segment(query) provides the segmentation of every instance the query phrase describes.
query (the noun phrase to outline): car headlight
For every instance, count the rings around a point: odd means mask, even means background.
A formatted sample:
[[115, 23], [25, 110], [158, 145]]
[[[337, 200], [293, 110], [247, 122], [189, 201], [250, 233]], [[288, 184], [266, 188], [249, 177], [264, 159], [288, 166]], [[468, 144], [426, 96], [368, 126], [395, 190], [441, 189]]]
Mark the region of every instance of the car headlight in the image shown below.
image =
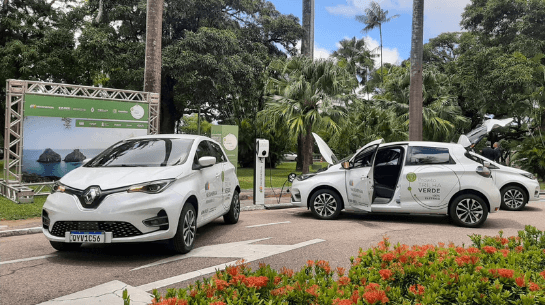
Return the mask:
[[159, 180], [153, 181], [146, 183], [139, 184], [131, 186], [128, 188], [127, 192], [131, 193], [134, 192], [140, 192], [149, 193], [153, 194], [162, 192], [163, 191], [172, 184], [175, 180], [176, 179], [166, 179], [162, 180]]
[[51, 193], [60, 192], [64, 192], [66, 191], [66, 187], [61, 183], [58, 181], [56, 181], [53, 186]]
[[534, 175], [530, 173], [521, 173], [521, 175], [532, 180], [535, 180], [536, 179]]
[[311, 173], [307, 174], [303, 174], [297, 177], [297, 180], [302, 181], [310, 178], [316, 175], [315, 173]]

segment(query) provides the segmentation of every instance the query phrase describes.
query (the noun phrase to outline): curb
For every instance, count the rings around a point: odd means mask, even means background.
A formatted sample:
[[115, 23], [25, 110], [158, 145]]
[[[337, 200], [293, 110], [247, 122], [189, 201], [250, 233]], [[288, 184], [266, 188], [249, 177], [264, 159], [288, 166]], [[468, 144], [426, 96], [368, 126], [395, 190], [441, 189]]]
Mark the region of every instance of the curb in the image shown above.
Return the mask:
[[34, 227], [32, 228], [18, 229], [12, 230], [0, 231], [0, 237], [5, 237], [14, 236], [31, 234], [40, 233], [42, 232], [42, 227]]

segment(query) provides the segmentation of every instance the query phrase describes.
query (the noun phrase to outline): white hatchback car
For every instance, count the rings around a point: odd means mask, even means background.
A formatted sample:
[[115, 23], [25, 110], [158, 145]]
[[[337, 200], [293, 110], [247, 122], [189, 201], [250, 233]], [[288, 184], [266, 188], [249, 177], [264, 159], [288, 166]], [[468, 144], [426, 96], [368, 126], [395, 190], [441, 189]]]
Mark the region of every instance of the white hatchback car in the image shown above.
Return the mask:
[[43, 207], [43, 232], [54, 248], [60, 251], [77, 249], [82, 243], [118, 243], [169, 240], [176, 251], [186, 253], [192, 249], [198, 228], [221, 216], [230, 224], [237, 223], [240, 215], [239, 186], [234, 166], [229, 162], [225, 153], [218, 143], [204, 136], [182, 135], [156, 135], [131, 138], [114, 144], [80, 167], [70, 172], [56, 183], [53, 193], [49, 195]]
[[327, 170], [317, 173], [298, 176], [291, 186], [291, 204], [309, 208], [316, 217], [322, 219], [334, 219], [340, 214], [341, 210], [369, 212], [426, 214], [438, 214], [449, 215], [457, 225], [468, 227], [478, 227], [484, 223], [489, 212], [497, 212], [500, 207], [500, 192], [495, 185], [488, 168], [468, 157], [468, 153], [465, 147], [459, 144], [432, 142], [401, 142], [381, 144], [382, 140], [373, 141], [360, 149], [346, 162], [336, 163], [334, 153], [318, 135], [314, 135], [323, 157], [331, 165]]
[[540, 184], [534, 175], [526, 171], [502, 165], [486, 158], [473, 152], [470, 152], [471, 156], [475, 158], [475, 160], [481, 163], [488, 162], [491, 172], [496, 185], [500, 190], [501, 194], [501, 208], [507, 210], [515, 211], [522, 210], [529, 201], [535, 201], [539, 200], [540, 192]]

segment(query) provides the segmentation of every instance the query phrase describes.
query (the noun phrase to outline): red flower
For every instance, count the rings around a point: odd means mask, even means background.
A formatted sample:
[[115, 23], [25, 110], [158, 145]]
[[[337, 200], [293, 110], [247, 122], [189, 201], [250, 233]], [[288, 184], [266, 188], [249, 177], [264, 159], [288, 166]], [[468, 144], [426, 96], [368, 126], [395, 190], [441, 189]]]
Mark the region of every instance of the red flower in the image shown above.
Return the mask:
[[161, 298], [162, 299], [158, 302], [155, 301], [155, 299], [153, 299], [152, 304], [155, 305], [187, 305], [188, 303], [188, 301], [184, 300], [179, 300], [175, 297], [167, 299], [166, 300]]
[[479, 249], [474, 247], [471, 247], [467, 249], [467, 252], [470, 253], [480, 253], [480, 250]]
[[210, 305], [225, 305], [227, 304], [221, 301], [217, 301], [217, 302], [210, 303]]
[[345, 271], [345, 269], [341, 267], [337, 267], [336, 270], [337, 275], [340, 277], [342, 277], [344, 275]]
[[395, 257], [396, 256], [392, 253], [387, 253], [383, 255], [382, 256], [382, 260], [386, 262], [392, 261]]
[[506, 257], [507, 257], [510, 251], [509, 249], [501, 249], [500, 252], [502, 252], [503, 256]]
[[241, 274], [233, 276], [231, 280], [230, 281], [231, 284], [238, 284], [239, 282], [243, 282], [245, 280], [246, 276], [244, 274]]
[[359, 296], [359, 292], [358, 290], [354, 290], [352, 294], [351, 299], [354, 304], [357, 304], [358, 302]]
[[536, 291], [540, 289], [539, 285], [535, 284], [537, 283], [530, 282], [529, 285], [530, 292], [531, 291]]
[[355, 304], [349, 299], [345, 299], [341, 300], [338, 298], [336, 299], [334, 299], [332, 304], [335, 305], [350, 305]]
[[259, 264], [259, 269], [264, 269], [267, 265], [265, 263], [261, 262]]
[[319, 260], [321, 261], [316, 262], [316, 266], [322, 269], [328, 274], [331, 272], [331, 269], [328, 262], [323, 260]]
[[307, 261], [307, 266], [310, 267], [312, 267], [314, 265], [314, 261], [310, 260]]
[[339, 279], [337, 282], [339, 286], [345, 286], [349, 284], [350, 284], [350, 279], [348, 277], [344, 276], [340, 278]]
[[482, 277], [484, 278], [481, 278], [481, 281], [486, 283], [487, 282], [490, 280], [486, 277]]
[[379, 273], [382, 278], [382, 279], [387, 280], [388, 280], [392, 277], [393, 273], [391, 270], [387, 269], [383, 269], [379, 271]]
[[545, 280], [545, 270], [541, 272], [540, 274]]
[[280, 272], [281, 274], [291, 278], [293, 276], [294, 272], [292, 269], [289, 269], [285, 267], [282, 267], [281, 271]]
[[265, 276], [260, 276], [258, 277], [249, 277], [243, 280], [243, 282], [248, 288], [254, 287], [258, 289], [259, 289], [267, 285], [269, 279]]
[[361, 280], [360, 281], [362, 286], [364, 286], [366, 283], [366, 278], [361, 278]]
[[223, 280], [217, 279], [215, 280], [216, 286], [218, 291], [220, 291], [224, 289], [229, 286], [229, 283]]
[[225, 270], [226, 270], [226, 272], [232, 276], [237, 276], [240, 271], [240, 266], [227, 266]]
[[525, 281], [524, 276], [520, 276], [522, 277], [517, 277], [515, 280], [515, 281], [517, 285], [517, 286], [521, 287], [525, 287], [526, 285], [525, 286]]
[[316, 297], [318, 296], [317, 290], [319, 287], [319, 286], [315, 284], [316, 285], [312, 285], [310, 288], [306, 289], [306, 292]]
[[497, 269], [497, 271], [500, 277], [507, 278], [512, 278], [514, 274], [514, 270], [508, 269]]
[[524, 246], [517, 246], [516, 248], [515, 246], [515, 250], [520, 253], [521, 252], [522, 252], [524, 248], [522, 247]]
[[411, 292], [416, 295], [423, 295], [425, 291], [425, 287], [419, 284], [415, 284], [417, 285], [411, 285], [409, 289], [410, 291]]
[[282, 281], [282, 278], [278, 276], [277, 275], [274, 279], [274, 284], [276, 285]]
[[372, 291], [368, 291], [363, 294], [363, 298], [370, 304], [374, 304], [378, 302], [380, 302], [383, 304], [389, 302], [389, 300], [387, 297], [385, 292], [381, 290], [370, 290]]
[[489, 246], [485, 246], [484, 245], [483, 250], [486, 252], [490, 254], [496, 253], [497, 249], [495, 247]]

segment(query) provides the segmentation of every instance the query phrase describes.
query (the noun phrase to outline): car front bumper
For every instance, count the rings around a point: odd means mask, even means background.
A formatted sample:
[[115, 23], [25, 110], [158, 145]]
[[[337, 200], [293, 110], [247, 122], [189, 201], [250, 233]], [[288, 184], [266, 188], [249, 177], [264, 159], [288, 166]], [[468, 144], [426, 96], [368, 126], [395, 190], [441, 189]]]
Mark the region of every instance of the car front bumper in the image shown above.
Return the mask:
[[[105, 232], [106, 242], [116, 243], [153, 241], [173, 238], [176, 232], [181, 208], [180, 203], [184, 202], [179, 193], [168, 191], [157, 194], [135, 193], [122, 192], [106, 196], [96, 209], [86, 209], [76, 196], [63, 193], [56, 193], [49, 195], [44, 205], [42, 214], [43, 226], [43, 232], [50, 241], [66, 242], [66, 232], [73, 231], [100, 231]], [[166, 214], [169, 223], [158, 226], [150, 226], [149, 221], [145, 225], [145, 221]]]

